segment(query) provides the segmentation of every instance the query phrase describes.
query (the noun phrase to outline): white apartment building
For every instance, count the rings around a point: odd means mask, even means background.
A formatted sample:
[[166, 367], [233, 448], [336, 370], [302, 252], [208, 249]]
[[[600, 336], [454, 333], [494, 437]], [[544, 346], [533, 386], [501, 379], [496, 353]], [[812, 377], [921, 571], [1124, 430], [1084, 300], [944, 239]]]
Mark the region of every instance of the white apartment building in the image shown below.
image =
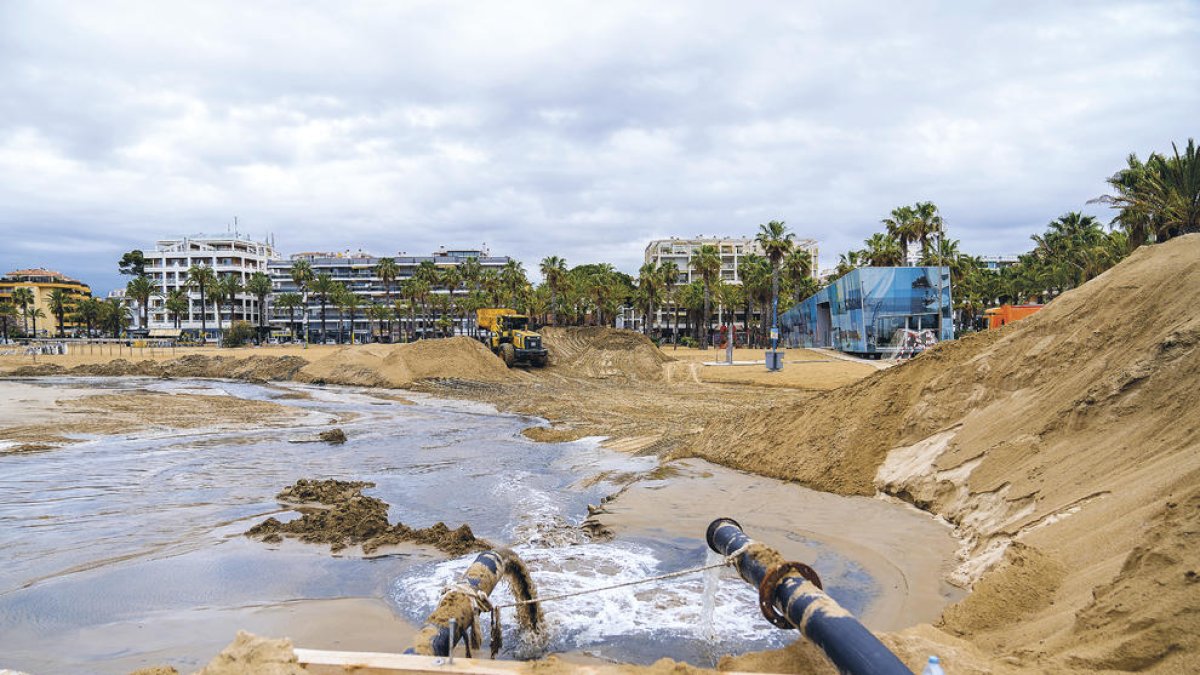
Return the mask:
[[[175, 289], [187, 289], [192, 306], [186, 316], [180, 316], [180, 328], [187, 333], [199, 335], [202, 327], [201, 316], [203, 312], [209, 337], [217, 336], [218, 324], [216, 311], [210, 298], [206, 297], [205, 306], [201, 308], [199, 291], [189, 288], [187, 281], [188, 270], [196, 264], [211, 267], [217, 277], [236, 275], [243, 284], [256, 272], [268, 272], [268, 262], [278, 260], [279, 256], [271, 243], [260, 241], [238, 233], [228, 233], [220, 235], [195, 234], [190, 236], [158, 240], [153, 251], [145, 251], [146, 273], [157, 284], [160, 295], [150, 301], [149, 329], [169, 329], [175, 327], [174, 319], [165, 309], [164, 305], [167, 294]], [[238, 294], [231, 314], [228, 304], [220, 308], [221, 315], [220, 324], [227, 328], [232, 321], [243, 320], [256, 324], [258, 315], [258, 299], [251, 294]]]
[[[721, 280], [727, 284], [741, 284], [739, 265], [742, 258], [749, 254], [764, 255], [764, 251], [753, 237], [732, 237], [698, 236], [693, 238], [677, 238], [652, 240], [645, 248], [644, 262], [656, 265], [672, 261], [680, 271], [676, 284], [685, 285], [700, 280], [700, 276], [693, 268], [691, 261], [703, 245], [714, 245], [721, 255]], [[798, 239], [793, 242], [795, 247], [809, 252], [813, 262], [812, 276], [817, 279], [818, 243], [812, 239]], [[659, 308], [653, 320], [654, 328], [665, 329], [673, 325], [668, 308]], [[735, 312], [745, 312], [740, 308], [729, 308], [735, 311], [734, 320], [739, 323], [746, 321], [744, 316], [739, 317]]]

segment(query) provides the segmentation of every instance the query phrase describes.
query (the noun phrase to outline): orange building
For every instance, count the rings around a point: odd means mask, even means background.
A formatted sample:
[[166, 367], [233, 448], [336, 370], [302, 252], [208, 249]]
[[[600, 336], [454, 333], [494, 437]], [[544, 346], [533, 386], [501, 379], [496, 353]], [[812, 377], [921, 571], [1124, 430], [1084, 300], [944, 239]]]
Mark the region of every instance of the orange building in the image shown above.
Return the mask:
[[[56, 271], [38, 268], [12, 271], [0, 278], [0, 302], [11, 302], [13, 291], [17, 288], [29, 288], [33, 291], [34, 303], [29, 306], [28, 310], [40, 309], [45, 317], [37, 321], [37, 335], [42, 336], [52, 336], [58, 333], [58, 323], [57, 318], [51, 309], [50, 296], [55, 289], [60, 289], [65, 292], [72, 306], [84, 299], [91, 297], [90, 287], [86, 284]], [[67, 327], [75, 326], [69, 313], [64, 318]]]
[[1006, 305], [995, 308], [990, 308], [984, 311], [985, 315], [988, 319], [988, 329], [996, 329], [1013, 322], [1027, 317], [1035, 313], [1041, 309], [1043, 305], [1034, 304], [1018, 305]]

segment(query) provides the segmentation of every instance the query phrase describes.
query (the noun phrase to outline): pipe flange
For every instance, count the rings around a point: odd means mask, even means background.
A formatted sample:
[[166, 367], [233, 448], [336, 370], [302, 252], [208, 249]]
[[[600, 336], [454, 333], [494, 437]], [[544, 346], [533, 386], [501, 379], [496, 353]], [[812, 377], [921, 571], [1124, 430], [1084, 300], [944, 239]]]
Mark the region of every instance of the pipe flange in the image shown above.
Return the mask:
[[814, 569], [804, 563], [794, 562], [783, 562], [771, 566], [764, 576], [759, 587], [759, 605], [764, 618], [774, 626], [784, 629], [790, 629], [794, 627], [788, 619], [776, 611], [773, 598], [778, 585], [788, 573], [794, 572], [800, 574], [803, 578], [812, 583], [819, 589], [823, 590], [823, 586], [819, 576]]

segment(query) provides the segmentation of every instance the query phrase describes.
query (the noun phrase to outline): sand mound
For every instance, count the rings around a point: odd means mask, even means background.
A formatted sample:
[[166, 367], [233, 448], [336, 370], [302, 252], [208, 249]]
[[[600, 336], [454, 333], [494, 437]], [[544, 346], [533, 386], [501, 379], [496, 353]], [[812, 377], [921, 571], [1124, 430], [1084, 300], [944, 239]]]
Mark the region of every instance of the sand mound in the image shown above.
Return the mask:
[[295, 356], [253, 356], [241, 358], [228, 356], [188, 355], [179, 358], [165, 361], [145, 360], [135, 362], [120, 357], [107, 362], [79, 365], [69, 369], [57, 364], [42, 364], [23, 366], [12, 370], [8, 375], [16, 377], [69, 374], [95, 376], [144, 376], [151, 377], [236, 379], [260, 382], [290, 380], [309, 361]]
[[422, 380], [439, 379], [451, 379], [490, 382], [504, 381], [515, 377], [506, 366], [480, 342], [466, 337], [455, 337], [445, 339], [420, 341], [406, 344], [349, 346], [307, 365], [296, 376], [297, 380], [321, 383], [401, 388]]
[[451, 555], [458, 555], [492, 548], [488, 542], [475, 538], [469, 526], [465, 524], [453, 531], [440, 521], [429, 528], [415, 529], [400, 523], [391, 526], [388, 521], [388, 504], [377, 498], [363, 495], [361, 490], [375, 485], [368, 482], [302, 479], [278, 494], [275, 499], [301, 513], [301, 517], [284, 523], [272, 517], [246, 531], [247, 536], [259, 538], [268, 543], [279, 543], [285, 536], [297, 538], [306, 543], [330, 544], [332, 552], [337, 552], [351, 545], [361, 545], [364, 553], [369, 555], [382, 546], [409, 543], [431, 545]]
[[1200, 648], [1196, 606], [1200, 588], [1194, 581], [1200, 568], [1194, 497], [1200, 474], [1200, 312], [1195, 311], [1200, 285], [1200, 234], [1138, 250], [1119, 266], [1056, 300], [1035, 316], [997, 331], [942, 345], [910, 362], [801, 404], [749, 411], [710, 424], [696, 453], [716, 461], [842, 493], [871, 494], [877, 487], [949, 518], [968, 542], [959, 580], [972, 583], [991, 570], [978, 589], [1007, 587], [1042, 597], [1016, 598], [1009, 592], [989, 592], [971, 597], [944, 617], [945, 627], [1022, 664], [1064, 668], [1129, 668], [1182, 669]]
[[602, 379], [645, 380], [658, 381], [663, 378], [663, 364], [673, 360], [656, 347], [646, 336], [632, 331], [611, 329], [606, 327], [547, 327], [540, 331], [550, 355], [549, 365], [555, 371], [571, 376]]
[[310, 672], [299, 664], [290, 640], [262, 638], [240, 630], [234, 641], [203, 668], [196, 675], [305, 675]]

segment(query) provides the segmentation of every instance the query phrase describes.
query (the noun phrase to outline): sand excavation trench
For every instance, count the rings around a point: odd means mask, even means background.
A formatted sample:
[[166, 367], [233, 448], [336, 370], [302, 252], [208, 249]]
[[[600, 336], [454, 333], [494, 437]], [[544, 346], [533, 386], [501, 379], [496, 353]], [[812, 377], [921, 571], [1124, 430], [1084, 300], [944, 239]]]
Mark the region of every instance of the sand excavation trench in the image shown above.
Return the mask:
[[[880, 628], [922, 620], [925, 614], [897, 608], [891, 598], [906, 591], [876, 563], [888, 550], [865, 554], [838, 542], [824, 543], [798, 523], [770, 528], [732, 506], [745, 491], [795, 493], [794, 487], [766, 479], [749, 488], [730, 470], [694, 466], [657, 473], [658, 459], [611, 452], [592, 439], [568, 443], [533, 443], [519, 433], [536, 419], [502, 414], [477, 403], [443, 401], [416, 394], [395, 401], [366, 390], [298, 385], [268, 386], [222, 381], [94, 380], [65, 378], [28, 382], [7, 381], [42, 396], [56, 388], [85, 401], [88, 394], [120, 395], [125, 388], [148, 389], [152, 394], [242, 398], [295, 409], [298, 419], [346, 419], [347, 444], [288, 443], [321, 429], [282, 422], [277, 428], [197, 429], [100, 437], [47, 453], [0, 455], [0, 515], [8, 563], [0, 572], [0, 665], [38, 672], [125, 672], [137, 666], [166, 661], [184, 669], [198, 666], [230, 640], [216, 625], [259, 627], [312, 640], [303, 646], [399, 651], [435, 600], [444, 580], [462, 571], [471, 556], [450, 560], [428, 547], [396, 546], [367, 559], [351, 548], [335, 558], [326, 547], [287, 541], [270, 546], [241, 535], [271, 513], [286, 518], [272, 495], [301, 477], [329, 477], [375, 482], [369, 493], [391, 504], [391, 518], [416, 526], [469, 523], [478, 536], [500, 544], [516, 544], [545, 593], [649, 575], [701, 563], [705, 557], [702, 523], [729, 514], [763, 526], [757, 537], [818, 559], [835, 594]], [[554, 632], [551, 651], [586, 652], [622, 661], [649, 662], [665, 655], [707, 665], [715, 655], [695, 631], [702, 580], [697, 578], [546, 607]], [[756, 613], [752, 588], [731, 579], [722, 585], [716, 617], [722, 651], [739, 651], [783, 645], [794, 636], [770, 629]], [[358, 609], [376, 616], [380, 598], [390, 606], [395, 630], [374, 640], [300, 628], [324, 607], [348, 616]], [[625, 481], [651, 474], [671, 479], [642, 481], [608, 504], [612, 540], [592, 542], [578, 527], [590, 505], [619, 490]], [[704, 513], [685, 482], [699, 481], [728, 495], [731, 507]], [[939, 528], [935, 559], [921, 562], [934, 577], [947, 564], [955, 543]], [[641, 493], [668, 499], [654, 524], [628, 517], [654, 507]], [[909, 524], [935, 525], [922, 515], [898, 506], [890, 511]], [[848, 501], [848, 519], [861, 506]]]

